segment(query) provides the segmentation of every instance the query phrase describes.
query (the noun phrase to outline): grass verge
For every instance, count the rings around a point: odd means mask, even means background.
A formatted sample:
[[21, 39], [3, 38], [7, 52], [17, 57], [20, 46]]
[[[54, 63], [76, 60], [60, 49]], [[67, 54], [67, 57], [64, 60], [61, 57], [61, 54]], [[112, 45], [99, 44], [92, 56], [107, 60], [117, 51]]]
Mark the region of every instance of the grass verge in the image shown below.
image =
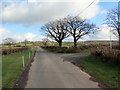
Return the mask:
[[100, 58], [97, 58], [93, 56], [88, 56], [83, 59], [79, 61], [78, 60], [78, 65], [80, 65], [84, 71], [85, 70], [87, 72], [96, 79], [105, 85], [109, 88], [118, 88], [118, 87], [120, 84], [120, 76], [119, 78], [120, 74], [118, 68], [119, 70], [119, 66], [107, 63], [100, 60]]
[[[33, 57], [35, 52], [35, 48], [27, 50], [26, 50], [22, 52], [8, 55], [4, 55], [2, 58], [2, 88], [13, 88], [13, 87], [20, 77], [20, 76], [25, 69], [27, 65], [31, 60]], [[23, 69], [22, 62], [22, 56], [26, 57], [25, 58], [25, 66]], [[30, 58], [29, 56], [30, 54]]]

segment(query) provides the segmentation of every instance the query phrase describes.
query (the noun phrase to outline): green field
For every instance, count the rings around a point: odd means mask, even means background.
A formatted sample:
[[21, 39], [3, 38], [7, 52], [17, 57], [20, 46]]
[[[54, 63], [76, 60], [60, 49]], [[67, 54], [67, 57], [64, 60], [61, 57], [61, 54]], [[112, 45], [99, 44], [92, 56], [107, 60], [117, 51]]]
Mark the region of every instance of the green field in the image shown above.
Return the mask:
[[[83, 41], [85, 42], [82, 41], [80, 42], [77, 43], [78, 48], [80, 46], [88, 45], [92, 46], [90, 45], [94, 46], [92, 45], [96, 46], [97, 45], [98, 46], [105, 45], [109, 46], [109, 43], [111, 42], [107, 41]], [[27, 41], [26, 46], [45, 46], [44, 43], [46, 42], [42, 41], [36, 41], [32, 42], [28, 42]], [[4, 48], [7, 47], [19, 47], [17, 46], [21, 47], [19, 46], [25, 46], [25, 43], [24, 42], [20, 42], [18, 43], [14, 43], [11, 45], [2, 44], [1, 46]], [[74, 43], [72, 42], [63, 42], [62, 45], [64, 47], [73, 47]], [[58, 43], [54, 41], [50, 41], [45, 44], [48, 46], [58, 46]], [[119, 43], [116, 41], [112, 41], [112, 45], [116, 45]]]
[[[12, 54], [8, 55], [4, 55], [2, 58], [2, 88], [12, 88], [20, 77], [20, 76], [25, 68], [32, 58], [34, 54], [35, 50], [34, 47], [33, 49], [27, 50], [20, 53]], [[25, 58], [25, 66], [23, 69], [22, 62], [22, 56], [26, 57]], [[30, 54], [30, 59], [29, 56], [29, 52]]]
[[[18, 43], [14, 45], [2, 45], [2, 47], [14, 47], [21, 46], [25, 46], [25, 45], [25, 44], [23, 43]], [[27, 46], [32, 46], [34, 44], [31, 43], [30, 43], [26, 44], [26, 45]]]
[[99, 80], [100, 80], [100, 82], [104, 83], [106, 85], [111, 88], [118, 88], [118, 85], [120, 85], [120, 78], [119, 80], [120, 73], [118, 73], [119, 66], [107, 63], [100, 60], [100, 58], [98, 58], [91, 56], [87, 56], [89, 57], [86, 57], [82, 60], [81, 60], [77, 63], [83, 67], [83, 71], [84, 70], [89, 73], [94, 77]]

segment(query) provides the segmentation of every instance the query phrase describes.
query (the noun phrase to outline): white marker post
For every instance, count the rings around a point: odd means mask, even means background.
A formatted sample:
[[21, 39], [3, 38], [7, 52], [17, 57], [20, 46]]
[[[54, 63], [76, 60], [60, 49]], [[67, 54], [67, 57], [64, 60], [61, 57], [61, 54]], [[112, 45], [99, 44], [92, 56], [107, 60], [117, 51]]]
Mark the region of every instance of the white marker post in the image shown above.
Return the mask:
[[22, 56], [22, 62], [23, 68], [25, 66], [24, 63], [24, 56]]

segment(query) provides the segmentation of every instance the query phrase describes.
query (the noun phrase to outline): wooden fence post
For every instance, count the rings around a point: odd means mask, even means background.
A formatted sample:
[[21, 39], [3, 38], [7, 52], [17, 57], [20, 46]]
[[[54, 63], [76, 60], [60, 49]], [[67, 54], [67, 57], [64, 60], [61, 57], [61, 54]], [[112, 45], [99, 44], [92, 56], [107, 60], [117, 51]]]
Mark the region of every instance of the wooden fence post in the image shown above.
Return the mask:
[[24, 56], [22, 56], [22, 62], [23, 68], [25, 65], [24, 60]]

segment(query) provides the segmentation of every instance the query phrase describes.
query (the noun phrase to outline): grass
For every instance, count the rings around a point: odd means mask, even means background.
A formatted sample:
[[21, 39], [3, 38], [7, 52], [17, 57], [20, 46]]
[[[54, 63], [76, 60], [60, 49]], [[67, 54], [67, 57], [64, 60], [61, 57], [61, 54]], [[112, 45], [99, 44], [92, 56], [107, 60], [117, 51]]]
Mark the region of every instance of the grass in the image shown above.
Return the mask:
[[77, 63], [82, 66], [83, 67], [85, 67], [83, 69], [91, 75], [97, 79], [101, 82], [103, 83], [110, 88], [118, 88], [118, 85], [120, 85], [120, 79], [119, 75], [120, 77], [120, 73], [118, 73], [119, 66], [107, 63], [100, 60], [100, 58], [97, 58], [93, 56], [88, 56], [86, 57], [82, 60], [81, 60]]
[[[29, 49], [31, 50], [26, 50], [20, 53], [12, 54], [8, 55], [4, 55], [2, 58], [2, 88], [13, 88], [13, 87], [17, 81], [20, 77], [20, 76], [24, 70], [28, 63], [32, 58], [34, 54], [35, 49]], [[23, 69], [22, 64], [22, 56], [26, 57], [25, 58], [25, 66]], [[31, 53], [31, 57], [29, 59], [29, 53]]]

